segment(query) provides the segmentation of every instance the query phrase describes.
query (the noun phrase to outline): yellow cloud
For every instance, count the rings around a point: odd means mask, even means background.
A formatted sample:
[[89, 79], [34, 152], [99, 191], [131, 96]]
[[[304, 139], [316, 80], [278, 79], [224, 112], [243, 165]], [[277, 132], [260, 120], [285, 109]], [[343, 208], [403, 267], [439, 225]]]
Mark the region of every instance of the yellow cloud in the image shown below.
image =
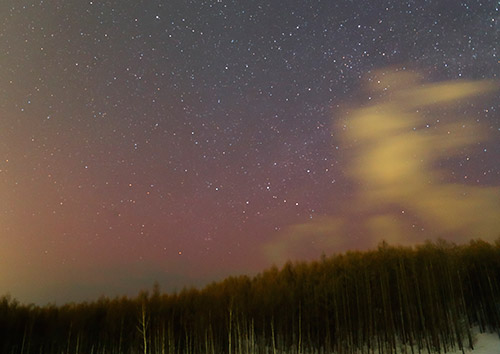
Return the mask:
[[404, 230], [404, 227], [401, 222], [392, 215], [384, 215], [378, 215], [368, 218], [367, 223], [367, 229], [370, 233], [371, 241], [371, 245], [368, 246], [373, 246], [379, 242], [380, 240], [384, 240], [391, 244], [403, 245], [410, 242], [408, 241], [412, 240], [408, 238], [407, 231]]
[[[442, 121], [439, 126], [431, 129], [423, 129], [425, 122], [424, 117], [417, 113], [415, 109], [430, 106], [438, 107], [466, 97], [482, 94], [494, 89], [497, 85], [488, 81], [454, 81], [421, 86], [411, 85], [411, 75], [405, 74], [395, 92], [389, 92], [386, 99], [369, 107], [355, 110], [346, 123], [346, 132], [343, 137], [343, 144], [352, 147], [347, 169], [348, 176], [358, 181], [361, 186], [358, 199], [355, 203], [356, 207], [375, 213], [385, 206], [396, 205], [412, 211], [418, 219], [431, 226], [426, 237], [452, 237], [459, 240], [463, 238], [480, 236], [486, 239], [495, 239], [500, 231], [500, 189], [442, 182], [442, 172], [436, 166], [436, 162], [446, 157], [450, 157], [467, 146], [487, 139], [485, 132], [468, 124], [465, 119], [449, 122], [436, 116], [432, 121]], [[394, 233], [400, 232], [385, 215], [368, 221], [371, 226], [376, 225], [375, 230], [385, 230], [386, 238], [397, 237], [388, 235], [389, 225]], [[396, 75], [389, 75], [384, 83], [385, 87], [395, 86]]]
[[[466, 118], [457, 118], [453, 105], [461, 99], [481, 95], [496, 89], [498, 85], [490, 81], [451, 81], [424, 85], [420, 84], [421, 78], [413, 73], [386, 72], [376, 74], [369, 84], [374, 96], [382, 96], [374, 105], [351, 110], [342, 123], [335, 126], [336, 130], [342, 132], [341, 145], [347, 148], [344, 166], [346, 176], [360, 186], [355, 198], [345, 203], [343, 215], [328, 216], [316, 221], [301, 223], [292, 226], [265, 246], [265, 253], [274, 261], [299, 257], [310, 249], [321, 250], [327, 253], [347, 244], [345, 230], [351, 230], [354, 222], [364, 246], [371, 246], [383, 239], [393, 243], [406, 244], [439, 237], [459, 242], [478, 237], [488, 240], [496, 239], [500, 233], [500, 187], [486, 187], [446, 182], [446, 172], [437, 167], [442, 159], [451, 158], [461, 153], [469, 146], [489, 139], [486, 130], [469, 123]], [[423, 233], [414, 228], [415, 224], [426, 226]], [[434, 123], [431, 127], [425, 128], [427, 123]], [[404, 215], [400, 214], [402, 210], [409, 211]]]
[[320, 217], [313, 221], [293, 225], [266, 244], [263, 249], [264, 253], [268, 259], [276, 264], [282, 264], [291, 259], [302, 258], [306, 255], [317, 258], [323, 253], [330, 253], [335, 251], [343, 243], [342, 234], [343, 221], [339, 218], [329, 217]]

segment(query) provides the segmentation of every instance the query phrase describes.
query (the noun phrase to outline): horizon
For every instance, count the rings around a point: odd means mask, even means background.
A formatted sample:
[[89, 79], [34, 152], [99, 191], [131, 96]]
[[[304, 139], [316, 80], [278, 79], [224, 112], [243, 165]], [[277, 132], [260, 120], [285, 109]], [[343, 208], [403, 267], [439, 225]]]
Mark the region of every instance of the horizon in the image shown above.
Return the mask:
[[164, 289], [159, 282], [155, 280], [147, 286], [138, 290], [135, 294], [118, 293], [115, 289], [109, 295], [102, 294], [92, 298], [84, 298], [61, 303], [52, 302], [40, 303], [28, 303], [20, 301], [8, 292], [0, 295], [0, 299], [4, 299], [22, 306], [34, 306], [40, 308], [49, 308], [54, 306], [58, 308], [62, 308], [68, 305], [75, 305], [94, 304], [99, 302], [103, 299], [106, 301], [120, 301], [124, 299], [131, 301], [137, 301], [145, 296], [150, 299], [156, 295], [165, 296], [182, 296], [185, 292], [189, 293], [192, 289], [198, 291], [200, 296], [206, 291], [210, 292], [213, 286], [219, 287], [225, 282], [232, 279], [237, 281], [243, 278], [247, 279], [251, 282], [258, 282], [262, 275], [281, 273], [288, 268], [304, 267], [309, 268], [315, 264], [322, 264], [326, 261], [335, 263], [336, 258], [348, 258], [354, 255], [368, 256], [370, 254], [381, 252], [381, 250], [397, 251], [401, 250], [413, 252], [418, 252], [429, 248], [449, 251], [456, 248], [467, 249], [474, 246], [487, 244], [489, 246], [498, 247], [500, 244], [500, 236], [492, 241], [485, 241], [481, 238], [471, 239], [466, 242], [458, 243], [439, 238], [435, 240], [425, 240], [420, 243], [407, 245], [397, 244], [392, 244], [383, 239], [374, 247], [366, 249], [351, 249], [340, 252], [329, 254], [322, 254], [319, 258], [306, 260], [302, 259], [290, 259], [279, 265], [273, 264], [266, 268], [252, 274], [247, 273], [243, 274], [230, 274], [218, 279], [213, 279], [205, 283], [196, 285], [185, 285], [178, 289], [168, 290]]

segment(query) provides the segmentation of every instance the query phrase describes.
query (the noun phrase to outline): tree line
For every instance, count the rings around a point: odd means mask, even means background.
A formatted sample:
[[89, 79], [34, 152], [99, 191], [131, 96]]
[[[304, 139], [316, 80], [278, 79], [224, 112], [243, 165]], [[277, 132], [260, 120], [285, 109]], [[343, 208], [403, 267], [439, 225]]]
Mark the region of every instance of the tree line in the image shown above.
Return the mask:
[[476, 325], [480, 331], [500, 331], [500, 240], [494, 243], [475, 240], [466, 245], [457, 245], [443, 241], [431, 242], [412, 247], [395, 247], [383, 242], [375, 250], [324, 256], [319, 261], [288, 263], [281, 268], [274, 267], [253, 277], [245, 276], [230, 277], [200, 289], [193, 288], [170, 294], [161, 294], [158, 284], [150, 291], [143, 291], [135, 298], [122, 297], [113, 299], [102, 297], [96, 301], [75, 304], [38, 306], [21, 304], [7, 295], [0, 299], [0, 353], [34, 353], [131, 353], [155, 354], [160, 353], [344, 353], [440, 353], [449, 350], [474, 348], [472, 328]]

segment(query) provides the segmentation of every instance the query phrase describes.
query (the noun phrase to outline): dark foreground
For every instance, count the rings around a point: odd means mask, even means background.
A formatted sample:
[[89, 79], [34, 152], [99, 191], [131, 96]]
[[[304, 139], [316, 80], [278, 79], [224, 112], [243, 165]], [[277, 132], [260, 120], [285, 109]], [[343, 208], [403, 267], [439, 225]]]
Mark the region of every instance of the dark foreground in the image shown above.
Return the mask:
[[281, 269], [273, 268], [254, 277], [232, 277], [199, 290], [191, 289], [175, 294], [161, 294], [157, 286], [150, 292], [142, 292], [137, 298], [102, 298], [95, 302], [41, 307], [20, 304], [8, 297], [0, 299], [0, 353], [152, 353], [353, 353], [440, 352], [472, 348], [474, 344], [471, 328], [476, 325], [481, 332], [500, 332], [500, 241], [493, 244], [474, 240], [469, 245], [458, 246], [443, 242], [431, 243], [412, 248], [391, 247], [384, 243], [376, 250], [326, 257], [317, 262], [288, 264]]

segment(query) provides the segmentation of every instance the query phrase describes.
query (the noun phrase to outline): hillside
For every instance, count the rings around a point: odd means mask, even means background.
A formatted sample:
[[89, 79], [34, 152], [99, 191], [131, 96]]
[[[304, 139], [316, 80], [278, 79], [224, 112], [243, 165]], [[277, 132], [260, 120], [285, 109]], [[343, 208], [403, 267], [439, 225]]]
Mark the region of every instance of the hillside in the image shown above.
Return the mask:
[[42, 307], [21, 304], [5, 296], [0, 302], [0, 351], [4, 353], [256, 353], [355, 353], [441, 352], [473, 348], [475, 341], [472, 329], [475, 325], [480, 332], [500, 332], [500, 242], [491, 244], [478, 240], [460, 246], [440, 241], [413, 247], [394, 247], [382, 242], [376, 250], [325, 256], [318, 261], [306, 263], [288, 263], [281, 269], [274, 267], [254, 277], [245, 276], [231, 277], [201, 289], [186, 289], [176, 294], [162, 294], [156, 284], [151, 292], [143, 291], [135, 298], [101, 298], [95, 302]]

